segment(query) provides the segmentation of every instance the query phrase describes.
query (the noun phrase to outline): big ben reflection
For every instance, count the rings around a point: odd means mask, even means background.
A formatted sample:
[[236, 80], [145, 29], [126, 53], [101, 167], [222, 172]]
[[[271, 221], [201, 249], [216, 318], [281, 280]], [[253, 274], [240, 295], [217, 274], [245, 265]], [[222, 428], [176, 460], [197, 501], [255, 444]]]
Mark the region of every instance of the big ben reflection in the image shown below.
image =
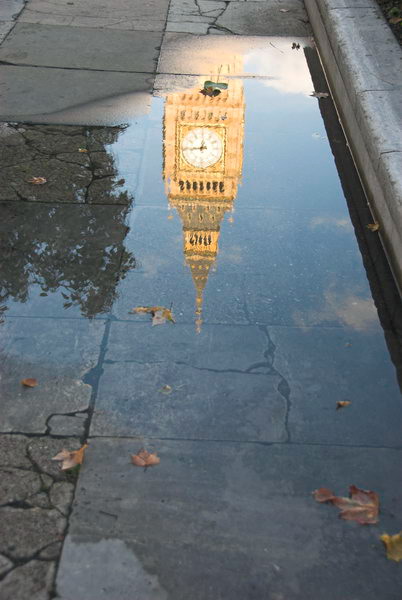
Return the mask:
[[169, 205], [177, 209], [183, 223], [183, 246], [186, 263], [190, 268], [196, 291], [196, 318], [197, 332], [201, 329], [203, 294], [211, 268], [215, 262], [219, 250], [218, 243], [221, 223], [225, 213], [233, 208], [242, 169], [244, 117], [244, 99], [242, 82], [238, 80], [227, 80], [228, 89], [215, 96], [203, 95], [198, 87], [186, 92], [168, 94], [166, 98], [164, 116], [164, 170], [163, 174], [166, 184]]

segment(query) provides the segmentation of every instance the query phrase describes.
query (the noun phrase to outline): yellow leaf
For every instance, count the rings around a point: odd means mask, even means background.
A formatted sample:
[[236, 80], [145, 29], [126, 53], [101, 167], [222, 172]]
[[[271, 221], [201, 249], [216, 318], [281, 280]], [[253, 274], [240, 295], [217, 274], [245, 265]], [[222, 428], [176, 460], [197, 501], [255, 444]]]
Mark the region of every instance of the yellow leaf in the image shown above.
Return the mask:
[[73, 468], [78, 465], [82, 464], [85, 450], [88, 446], [88, 444], [84, 444], [80, 449], [75, 451], [71, 451], [63, 449], [55, 456], [51, 460], [62, 461], [61, 470], [67, 470]]
[[85, 148], [80, 148], [79, 147], [78, 152], [82, 153], [86, 153], [89, 151]]
[[394, 561], [398, 562], [402, 560], [402, 531], [398, 534], [392, 535], [385, 534], [381, 535], [380, 539], [382, 540], [386, 547], [387, 554], [387, 558]]
[[46, 183], [47, 183], [47, 179], [43, 177], [33, 177], [27, 181], [30, 183], [36, 185], [42, 185]]
[[351, 401], [337, 401], [336, 404], [336, 410], [340, 409], [341, 408], [349, 406], [351, 403]]
[[26, 378], [21, 381], [21, 384], [27, 387], [35, 387], [38, 385], [38, 381], [34, 378]]
[[380, 227], [378, 223], [371, 223], [373, 224], [368, 224], [367, 227], [370, 231], [374, 232], [379, 230]]
[[175, 323], [173, 314], [171, 310], [161, 306], [153, 306], [149, 307], [139, 306], [141, 307], [136, 307], [131, 310], [130, 313], [147, 313], [152, 315], [152, 325], [159, 325], [165, 323], [167, 320], [173, 323]]

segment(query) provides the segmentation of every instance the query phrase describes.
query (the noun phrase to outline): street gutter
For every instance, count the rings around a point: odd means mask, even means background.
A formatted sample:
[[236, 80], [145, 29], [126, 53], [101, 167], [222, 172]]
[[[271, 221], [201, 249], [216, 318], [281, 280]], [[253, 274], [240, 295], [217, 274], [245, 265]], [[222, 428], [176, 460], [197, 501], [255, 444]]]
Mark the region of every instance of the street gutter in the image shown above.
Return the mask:
[[402, 50], [374, 0], [304, 0], [321, 59], [332, 94], [373, 215], [373, 219], [380, 224], [379, 234], [392, 269], [400, 292], [402, 291], [402, 74]]

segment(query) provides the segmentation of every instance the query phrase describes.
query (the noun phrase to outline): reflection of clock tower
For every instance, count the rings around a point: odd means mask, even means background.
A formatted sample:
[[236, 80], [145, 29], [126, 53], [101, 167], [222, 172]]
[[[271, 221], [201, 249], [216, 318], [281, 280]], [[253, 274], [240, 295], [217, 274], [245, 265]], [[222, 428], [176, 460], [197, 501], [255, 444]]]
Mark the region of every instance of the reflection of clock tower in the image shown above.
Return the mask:
[[223, 90], [219, 95], [210, 97], [202, 94], [199, 87], [186, 92], [169, 94], [166, 98], [164, 120], [164, 177], [167, 187], [169, 203], [177, 209], [183, 224], [184, 255], [191, 271], [196, 290], [196, 308], [198, 331], [201, 324], [202, 298], [210, 270], [218, 253], [218, 241], [221, 222], [225, 213], [232, 208], [241, 174], [243, 149], [244, 104], [242, 83], [237, 80], [229, 80], [227, 90]]

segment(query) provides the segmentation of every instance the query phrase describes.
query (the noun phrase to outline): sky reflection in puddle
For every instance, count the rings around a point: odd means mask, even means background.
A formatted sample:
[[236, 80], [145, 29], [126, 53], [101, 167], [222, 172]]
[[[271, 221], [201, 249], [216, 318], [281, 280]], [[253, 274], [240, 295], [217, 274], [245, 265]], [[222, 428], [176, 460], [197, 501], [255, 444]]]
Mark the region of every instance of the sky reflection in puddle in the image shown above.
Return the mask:
[[[192, 66], [185, 77], [178, 75], [183, 63], [174, 45], [159, 62], [172, 74], [157, 74], [149, 113], [115, 129], [24, 126], [10, 133], [15, 148], [21, 137], [29, 138], [30, 146], [21, 146], [21, 152], [31, 152], [25, 163], [49, 181], [49, 186], [20, 187], [21, 173], [11, 171], [12, 190], [30, 200], [23, 208], [8, 204], [3, 235], [9, 258], [3, 268], [3, 300], [9, 316], [49, 316], [94, 317], [110, 314], [125, 321], [131, 308], [138, 305], [172, 305], [178, 322], [194, 324], [194, 334], [206, 323], [347, 327], [361, 331], [379, 331], [379, 323], [332, 153], [345, 152], [345, 143], [339, 130], [328, 138], [320, 110], [330, 99], [318, 100], [310, 96], [314, 88], [308, 68], [314, 69], [315, 51], [307, 44], [297, 51], [288, 39], [274, 38], [218, 54], [216, 46], [225, 40], [214, 40], [215, 46], [191, 49], [185, 59]], [[207, 76], [228, 84], [228, 89], [211, 98], [200, 93]], [[32, 155], [32, 149], [52, 153], [54, 172], [46, 173], [50, 162], [38, 162], [38, 154]], [[64, 187], [76, 195], [66, 202]]]

